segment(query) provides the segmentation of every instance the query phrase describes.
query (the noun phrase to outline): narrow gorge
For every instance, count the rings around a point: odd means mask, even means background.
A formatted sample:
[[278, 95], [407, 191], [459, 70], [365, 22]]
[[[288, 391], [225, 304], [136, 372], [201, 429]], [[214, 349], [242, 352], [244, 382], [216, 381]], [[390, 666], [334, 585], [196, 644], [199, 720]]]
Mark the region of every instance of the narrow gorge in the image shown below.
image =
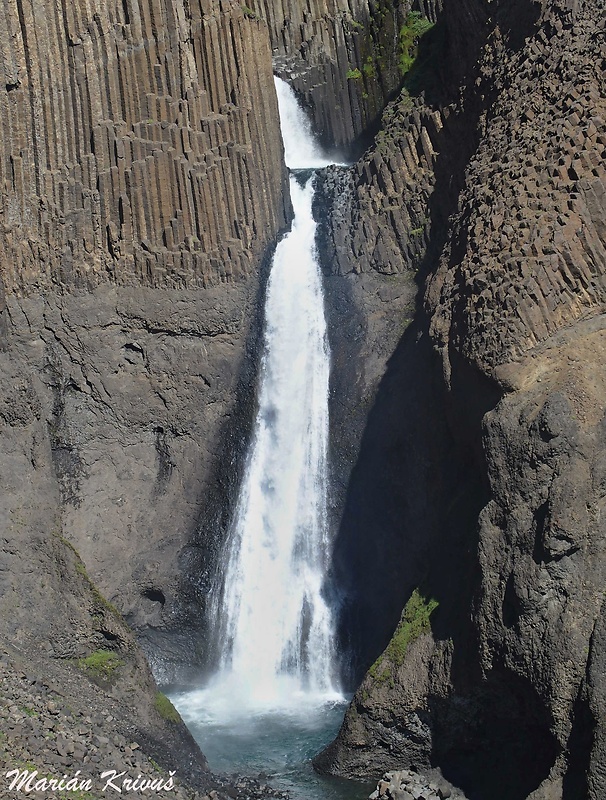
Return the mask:
[[[196, 719], [221, 704], [220, 675], [246, 689], [251, 658], [259, 677], [286, 675], [332, 699], [330, 720], [279, 724], [249, 729], [250, 738], [294, 739], [329, 782], [292, 785], [292, 796], [365, 798], [386, 771], [377, 798], [407, 800], [408, 769], [422, 776], [417, 796], [501, 800], [601, 800], [606, 795], [604, 450], [606, 239], [606, 8], [603, 0], [224, 0], [5, 0], [0, 6], [0, 521], [0, 721], [0, 794], [13, 798], [5, 771], [33, 764], [45, 775], [81, 772], [97, 782], [88, 797], [104, 797], [98, 775], [106, 768], [178, 779], [166, 796], [214, 799], [277, 796], [264, 767], [206, 747], [210, 765], [158, 684], [170, 693], [197, 738]], [[316, 252], [311, 273], [285, 295], [278, 276], [295, 262], [294, 252]], [[253, 553], [263, 536], [290, 530], [289, 549]], [[242, 695], [224, 693], [242, 726], [254, 716]], [[284, 613], [278, 638], [265, 623], [272, 603]], [[306, 140], [295, 97], [306, 112], [318, 144]], [[277, 389], [285, 372], [298, 378], [276, 406]], [[257, 611], [240, 592], [244, 583], [257, 594]], [[343, 694], [354, 693], [339, 731]], [[278, 499], [277, 517], [263, 504], [270, 494]], [[236, 769], [258, 780], [221, 778]]]

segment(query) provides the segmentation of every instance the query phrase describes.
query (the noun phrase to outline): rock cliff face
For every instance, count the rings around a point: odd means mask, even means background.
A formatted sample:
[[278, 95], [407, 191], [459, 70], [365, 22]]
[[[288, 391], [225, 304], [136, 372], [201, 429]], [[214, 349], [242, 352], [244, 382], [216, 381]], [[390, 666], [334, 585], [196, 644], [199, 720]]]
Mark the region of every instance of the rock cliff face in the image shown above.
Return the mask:
[[105, 2], [61, 4], [48, 0], [39, 8], [14, 0], [1, 9], [0, 125], [5, 133], [0, 159], [3, 277], [7, 290], [29, 293], [35, 288], [91, 286], [111, 279], [114, 283], [168, 287], [202, 286], [250, 274], [257, 259], [285, 222], [283, 168], [276, 155], [281, 150], [269, 49], [263, 24], [244, 15], [239, 5], [229, 0], [200, 0], [196, 2]]
[[[97, 585], [149, 642], [156, 630], [184, 631], [192, 602], [197, 620], [205, 588], [187, 577], [202, 567], [185, 546], [194, 541], [207, 505], [227, 504], [228, 485], [218, 466], [239, 451], [254, 376], [252, 353], [257, 333], [259, 298], [267, 253], [290, 216], [267, 27], [230, 0], [71, 3], [65, 6], [50, 0], [37, 7], [15, 0], [0, 8], [0, 268], [3, 286], [1, 380], [5, 416], [2, 437], [13, 436], [21, 457], [19, 479], [36, 486], [43, 475], [44, 492], [60, 492], [60, 528], [77, 549]], [[35, 406], [39, 431], [19, 441], [11, 422], [25, 401]], [[177, 643], [155, 640], [155, 651], [165, 648], [177, 662], [184, 659]], [[22, 498], [3, 493], [7, 513], [20, 513]]]
[[[128, 618], [162, 676], [173, 679], [206, 657], [199, 627], [218, 535], [224, 528], [253, 398], [260, 300], [268, 251], [289, 217], [270, 58], [300, 92], [326, 145], [354, 152], [381, 123], [373, 145], [351, 169], [333, 168], [321, 176], [318, 206], [332, 349], [333, 518], [340, 523], [334, 550], [334, 580], [343, 602], [339, 637], [352, 655], [352, 681], [361, 682], [338, 738], [316, 761], [322, 771], [373, 778], [393, 768], [440, 769], [471, 798], [602, 798], [606, 791], [604, 576], [604, 322], [606, 207], [603, 1], [599, 0], [422, 1], [413, 8], [437, 24], [421, 41], [415, 65], [400, 92], [409, 3], [378, 0], [251, 1], [246, 7], [230, 0], [175, 0], [33, 4], [11, 0], [0, 7], [0, 445], [3, 480], [0, 551], [0, 634], [11, 643], [11, 664], [35, 663], [94, 702], [126, 702], [116, 735], [134, 735], [129, 715], [153, 754], [181, 751], [185, 770], [196, 780], [206, 767], [184, 730], [158, 718], [153, 681], [128, 629], [103, 594]], [[109, 686], [97, 686], [78, 662], [106, 648], [122, 663]]]
[[[398, 89], [401, 82], [399, 31], [411, 8], [410, 2], [382, 0], [289, 0], [251, 0], [250, 11], [268, 22], [273, 47], [274, 59], [278, 73], [291, 83], [308, 109], [319, 137], [327, 147], [341, 151], [356, 150], [378, 123], [386, 102]], [[423, 0], [418, 7], [428, 18], [435, 19], [441, 0]]]
[[[421, 769], [438, 766], [471, 797], [534, 798], [602, 797], [604, 790], [602, 642], [601, 628], [605, 534], [602, 523], [603, 361], [605, 230], [603, 3], [492, 3], [449, 3], [431, 35], [435, 61], [415, 79], [425, 88], [424, 101], [403, 94], [391, 109], [376, 145], [349, 174], [327, 184], [328, 202], [338, 209], [325, 235], [333, 247], [335, 270], [343, 274], [416, 270], [423, 291], [414, 319], [392, 356], [369, 416], [349, 488], [334, 558], [345, 600], [343, 631], [366, 667], [386, 644], [375, 620], [390, 618], [395, 629], [401, 607], [409, 600], [394, 637], [362, 681], [337, 740], [316, 760], [319, 769], [350, 776], [413, 765]], [[469, 58], [454, 59], [467, 32]]]

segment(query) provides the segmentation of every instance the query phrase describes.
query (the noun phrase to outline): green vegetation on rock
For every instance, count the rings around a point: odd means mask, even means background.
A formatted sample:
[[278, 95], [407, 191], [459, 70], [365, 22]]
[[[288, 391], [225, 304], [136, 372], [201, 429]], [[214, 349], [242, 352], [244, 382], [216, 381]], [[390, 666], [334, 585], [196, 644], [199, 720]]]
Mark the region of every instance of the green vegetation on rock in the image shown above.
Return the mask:
[[404, 609], [398, 626], [391, 640], [384, 651], [370, 668], [369, 673], [374, 679], [380, 682], [384, 682], [388, 680], [393, 684], [392, 673], [392, 668], [396, 668], [403, 663], [409, 645], [426, 632], [430, 630], [430, 623], [431, 615], [438, 606], [438, 601], [431, 598], [425, 599], [419, 590], [414, 590]]
[[92, 653], [86, 657], [78, 660], [78, 667], [88, 673], [95, 677], [102, 678], [107, 680], [112, 677], [116, 669], [124, 665], [124, 662], [112, 651], [101, 649]]
[[399, 39], [400, 53], [398, 66], [400, 73], [403, 77], [411, 70], [415, 63], [418, 53], [418, 43], [421, 37], [434, 27], [434, 23], [420, 14], [420, 12], [410, 12], [407, 17], [405, 23], [401, 28], [399, 34]]
[[241, 8], [243, 13], [245, 17], [256, 20], [260, 19], [259, 15], [252, 9], [246, 5], [242, 5]]
[[373, 56], [368, 56], [364, 64], [363, 65], [362, 70], [364, 74], [367, 78], [372, 78], [376, 76], [376, 72], [372, 57]]
[[349, 80], [356, 80], [362, 78], [362, 73], [359, 69], [355, 68], [356, 69], [348, 69], [347, 73], [346, 74], [346, 78]]
[[180, 723], [181, 718], [178, 712], [169, 699], [162, 692], [157, 692], [155, 697], [154, 704], [156, 709], [162, 718], [173, 723]]
[[72, 551], [75, 558], [75, 568], [77, 573], [84, 579], [90, 590], [96, 603], [101, 606], [119, 620], [122, 621], [122, 617], [120, 613], [113, 604], [108, 601], [101, 593], [88, 575], [85, 565], [79, 553], [73, 544], [67, 539], [57, 530], [53, 530], [53, 535], [57, 537], [65, 547]]

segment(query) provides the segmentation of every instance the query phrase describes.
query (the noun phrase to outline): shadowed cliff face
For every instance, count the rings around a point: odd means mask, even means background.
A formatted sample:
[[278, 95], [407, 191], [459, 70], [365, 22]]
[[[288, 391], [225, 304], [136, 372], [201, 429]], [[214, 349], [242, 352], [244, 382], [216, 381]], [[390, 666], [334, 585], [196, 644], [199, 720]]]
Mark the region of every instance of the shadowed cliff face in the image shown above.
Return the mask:
[[[426, 88], [425, 101], [402, 96], [387, 113], [386, 133], [344, 179], [336, 176], [326, 192], [337, 212], [326, 233], [338, 274], [416, 270], [423, 289], [413, 324], [401, 340], [380, 383], [351, 478], [335, 551], [338, 579], [344, 596], [343, 631], [362, 667], [368, 667], [388, 641], [379, 620], [397, 623], [398, 611], [416, 588], [440, 603], [430, 622], [400, 649], [398, 634], [363, 680], [337, 739], [315, 762], [320, 769], [344, 775], [377, 775], [388, 768], [439, 766], [473, 798], [600, 797], [603, 793], [603, 693], [595, 665], [602, 663], [603, 526], [601, 522], [603, 426], [604, 197], [604, 104], [602, 3], [493, 4], [489, 18], [482, 3], [447, 4], [432, 36], [442, 32], [433, 73], [419, 76]], [[453, 59], [467, 37], [469, 59]], [[445, 80], [436, 93], [435, 72]]]

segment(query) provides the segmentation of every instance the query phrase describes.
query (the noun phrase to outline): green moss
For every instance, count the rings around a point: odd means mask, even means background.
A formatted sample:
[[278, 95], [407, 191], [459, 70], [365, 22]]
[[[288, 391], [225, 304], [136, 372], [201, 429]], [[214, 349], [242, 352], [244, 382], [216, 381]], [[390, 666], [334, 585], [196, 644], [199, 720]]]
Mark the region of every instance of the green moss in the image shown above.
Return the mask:
[[357, 80], [362, 78], [362, 73], [359, 69], [355, 68], [356, 69], [348, 69], [347, 73], [346, 74], [346, 78], [349, 80]]
[[77, 663], [79, 668], [95, 677], [102, 678], [108, 680], [113, 677], [116, 670], [125, 663], [112, 651], [101, 649], [95, 651], [85, 658], [79, 659]]
[[376, 73], [375, 67], [373, 61], [372, 56], [368, 56], [362, 68], [363, 73], [367, 78], [371, 78], [375, 77]]
[[434, 27], [434, 23], [420, 14], [420, 12], [410, 12], [399, 32], [399, 46], [400, 52], [398, 66], [400, 73], [403, 77], [411, 70], [415, 63], [418, 53], [418, 44], [421, 37]]
[[179, 723], [181, 719], [180, 715], [171, 702], [163, 693], [157, 691], [154, 703], [156, 709], [162, 718], [173, 723]]
[[418, 590], [414, 590], [404, 609], [398, 626], [386, 649], [370, 668], [369, 673], [374, 680], [380, 683], [388, 681], [393, 684], [392, 671], [403, 663], [409, 645], [426, 632], [430, 630], [430, 620], [432, 614], [438, 606], [438, 601], [430, 598], [426, 599]]
[[104, 597], [90, 578], [88, 574], [84, 563], [79, 553], [72, 543], [55, 530], [53, 533], [61, 542], [65, 546], [72, 551], [75, 558], [75, 568], [77, 573], [83, 577], [97, 604], [103, 607], [118, 619], [122, 621], [122, 617], [118, 610]]
[[243, 13], [245, 17], [256, 20], [260, 19], [259, 15], [252, 9], [246, 6], [247, 5], [242, 5], [241, 8]]

